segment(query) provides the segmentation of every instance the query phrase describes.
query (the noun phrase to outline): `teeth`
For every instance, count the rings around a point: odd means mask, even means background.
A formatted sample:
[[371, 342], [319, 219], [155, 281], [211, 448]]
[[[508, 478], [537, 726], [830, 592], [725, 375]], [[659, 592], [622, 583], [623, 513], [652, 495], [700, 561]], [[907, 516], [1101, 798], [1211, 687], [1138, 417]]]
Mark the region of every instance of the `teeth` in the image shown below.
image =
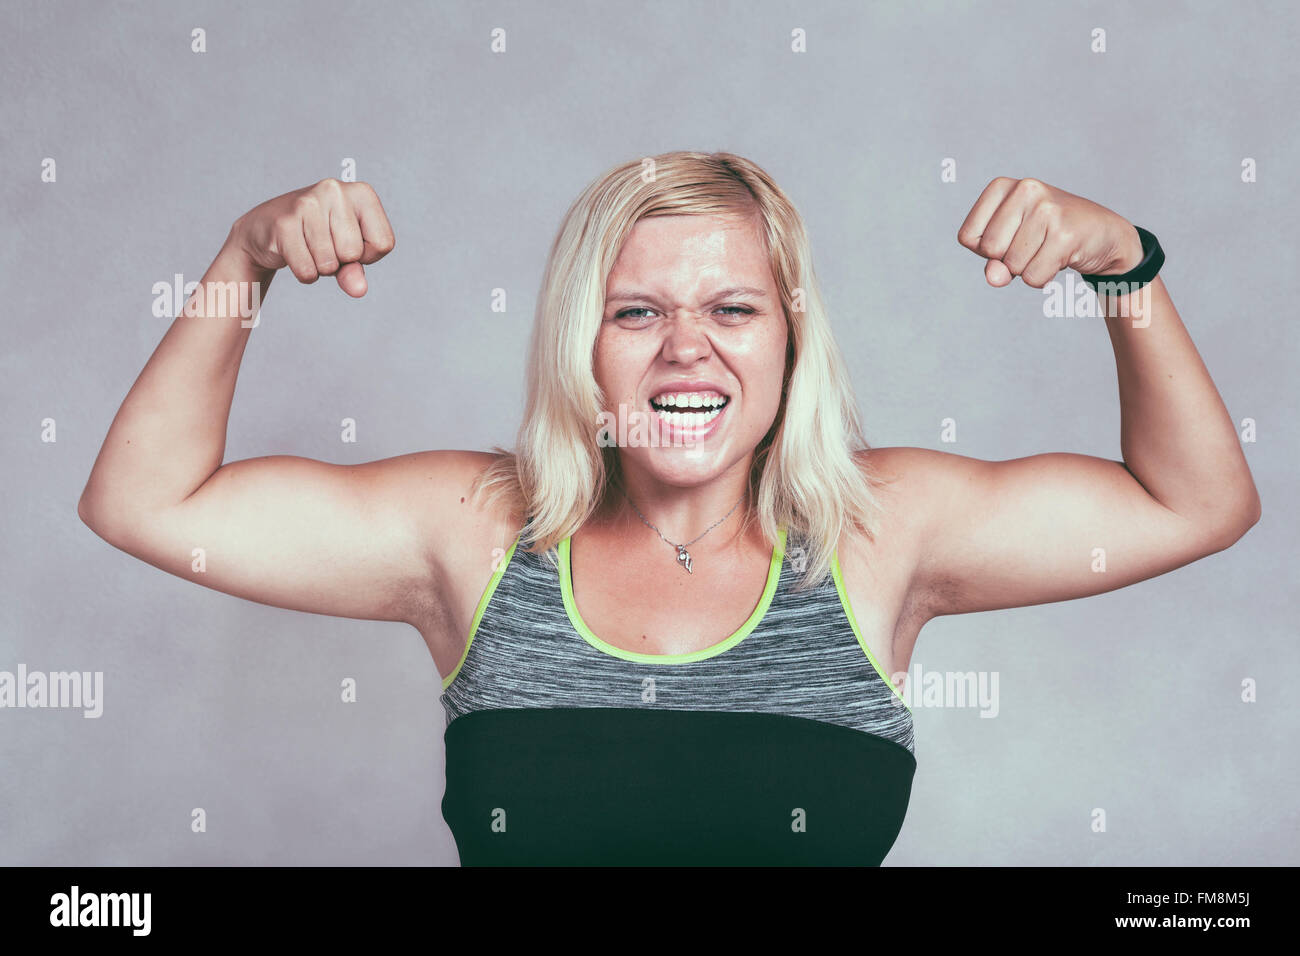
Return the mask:
[[671, 412], [655, 410], [660, 419], [676, 427], [690, 429], [703, 427], [716, 418], [721, 412], [722, 408], [715, 408], [707, 412]]
[[664, 407], [691, 408], [721, 408], [728, 399], [718, 396], [703, 395], [699, 393], [668, 393], [651, 399], [654, 405]]

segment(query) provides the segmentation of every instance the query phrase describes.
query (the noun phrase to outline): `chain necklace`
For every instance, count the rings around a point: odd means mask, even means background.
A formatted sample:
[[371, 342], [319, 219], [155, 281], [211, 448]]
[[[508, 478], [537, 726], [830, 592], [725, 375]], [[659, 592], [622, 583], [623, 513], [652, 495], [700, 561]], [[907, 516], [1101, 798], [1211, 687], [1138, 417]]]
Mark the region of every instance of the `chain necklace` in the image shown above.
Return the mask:
[[649, 522], [636, 507], [624, 490], [620, 488], [629, 504], [645, 524], [653, 529], [664, 542], [677, 549], [677, 560], [688, 573], [693, 573], [692, 566], [692, 557], [687, 548], [695, 543], [728, 518], [745, 498], [745, 493], [724, 517], [715, 523], [694, 539], [684, 544], [680, 544], [669, 541], [658, 528]]

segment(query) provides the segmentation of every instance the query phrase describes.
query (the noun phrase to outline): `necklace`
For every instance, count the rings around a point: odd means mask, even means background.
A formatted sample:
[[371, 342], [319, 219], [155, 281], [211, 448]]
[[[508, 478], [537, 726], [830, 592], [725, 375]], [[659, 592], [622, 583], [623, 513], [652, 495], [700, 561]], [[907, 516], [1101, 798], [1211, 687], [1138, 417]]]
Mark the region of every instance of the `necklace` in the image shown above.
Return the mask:
[[687, 548], [695, 543], [728, 518], [745, 498], [745, 493], [724, 517], [712, 525], [700, 535], [685, 544], [680, 544], [669, 541], [658, 528], [649, 522], [640, 512], [624, 490], [623, 495], [642, 521], [656, 532], [664, 542], [677, 549], [677, 560], [688, 573], [693, 573], [692, 566], [692, 557]]

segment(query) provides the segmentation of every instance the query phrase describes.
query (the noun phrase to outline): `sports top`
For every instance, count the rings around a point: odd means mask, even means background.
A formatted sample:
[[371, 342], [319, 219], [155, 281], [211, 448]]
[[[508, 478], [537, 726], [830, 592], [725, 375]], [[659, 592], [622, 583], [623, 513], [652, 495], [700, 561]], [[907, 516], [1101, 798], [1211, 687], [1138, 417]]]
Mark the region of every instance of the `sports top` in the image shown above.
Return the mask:
[[730, 638], [687, 654], [656, 655], [626, 651], [603, 641], [583, 623], [574, 599], [567, 537], [554, 550], [555, 564], [514, 544], [502, 556], [479, 602], [462, 659], [444, 682], [446, 789], [441, 805], [464, 865], [879, 865], [904, 822], [915, 766], [912, 714], [885, 676], [858, 630], [835, 554], [831, 572], [812, 590], [792, 591], [806, 553], [782, 528], [773, 550], [764, 592], [750, 616]]

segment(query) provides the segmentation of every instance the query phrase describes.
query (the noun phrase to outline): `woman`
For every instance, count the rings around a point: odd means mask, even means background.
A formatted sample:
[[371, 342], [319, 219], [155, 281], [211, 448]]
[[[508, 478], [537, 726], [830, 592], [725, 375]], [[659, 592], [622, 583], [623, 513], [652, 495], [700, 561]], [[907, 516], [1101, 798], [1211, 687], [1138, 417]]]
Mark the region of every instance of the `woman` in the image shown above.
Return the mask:
[[1134, 284], [1100, 290], [1118, 366], [1124, 462], [1060, 453], [992, 463], [918, 448], [870, 448], [862, 438], [854, 397], [820, 300], [801, 217], [762, 169], [734, 154], [677, 152], [617, 166], [586, 189], [566, 215], [551, 253], [530, 350], [525, 414], [516, 452], [427, 451], [351, 467], [279, 456], [222, 464], [228, 413], [249, 324], [227, 300], [198, 293], [230, 282], [266, 285], [285, 266], [303, 283], [331, 274], [350, 296], [366, 292], [364, 269], [394, 248], [392, 231], [373, 189], [331, 179], [266, 202], [238, 219], [185, 314], [172, 325], [115, 418], [78, 507], [84, 521], [110, 543], [165, 570], [249, 600], [331, 615], [408, 622], [421, 632], [442, 675], [448, 716], [446, 813], [465, 863], [880, 863], [901, 828], [916, 762], [902, 681], [921, 627], [935, 617], [1094, 595], [1155, 576], [1232, 545], [1259, 517], [1259, 500], [1229, 417], [1163, 286], [1155, 239], [1099, 205], [1034, 180], [995, 179], [979, 196], [957, 238], [985, 260], [989, 283], [1043, 286], [1065, 267]]

